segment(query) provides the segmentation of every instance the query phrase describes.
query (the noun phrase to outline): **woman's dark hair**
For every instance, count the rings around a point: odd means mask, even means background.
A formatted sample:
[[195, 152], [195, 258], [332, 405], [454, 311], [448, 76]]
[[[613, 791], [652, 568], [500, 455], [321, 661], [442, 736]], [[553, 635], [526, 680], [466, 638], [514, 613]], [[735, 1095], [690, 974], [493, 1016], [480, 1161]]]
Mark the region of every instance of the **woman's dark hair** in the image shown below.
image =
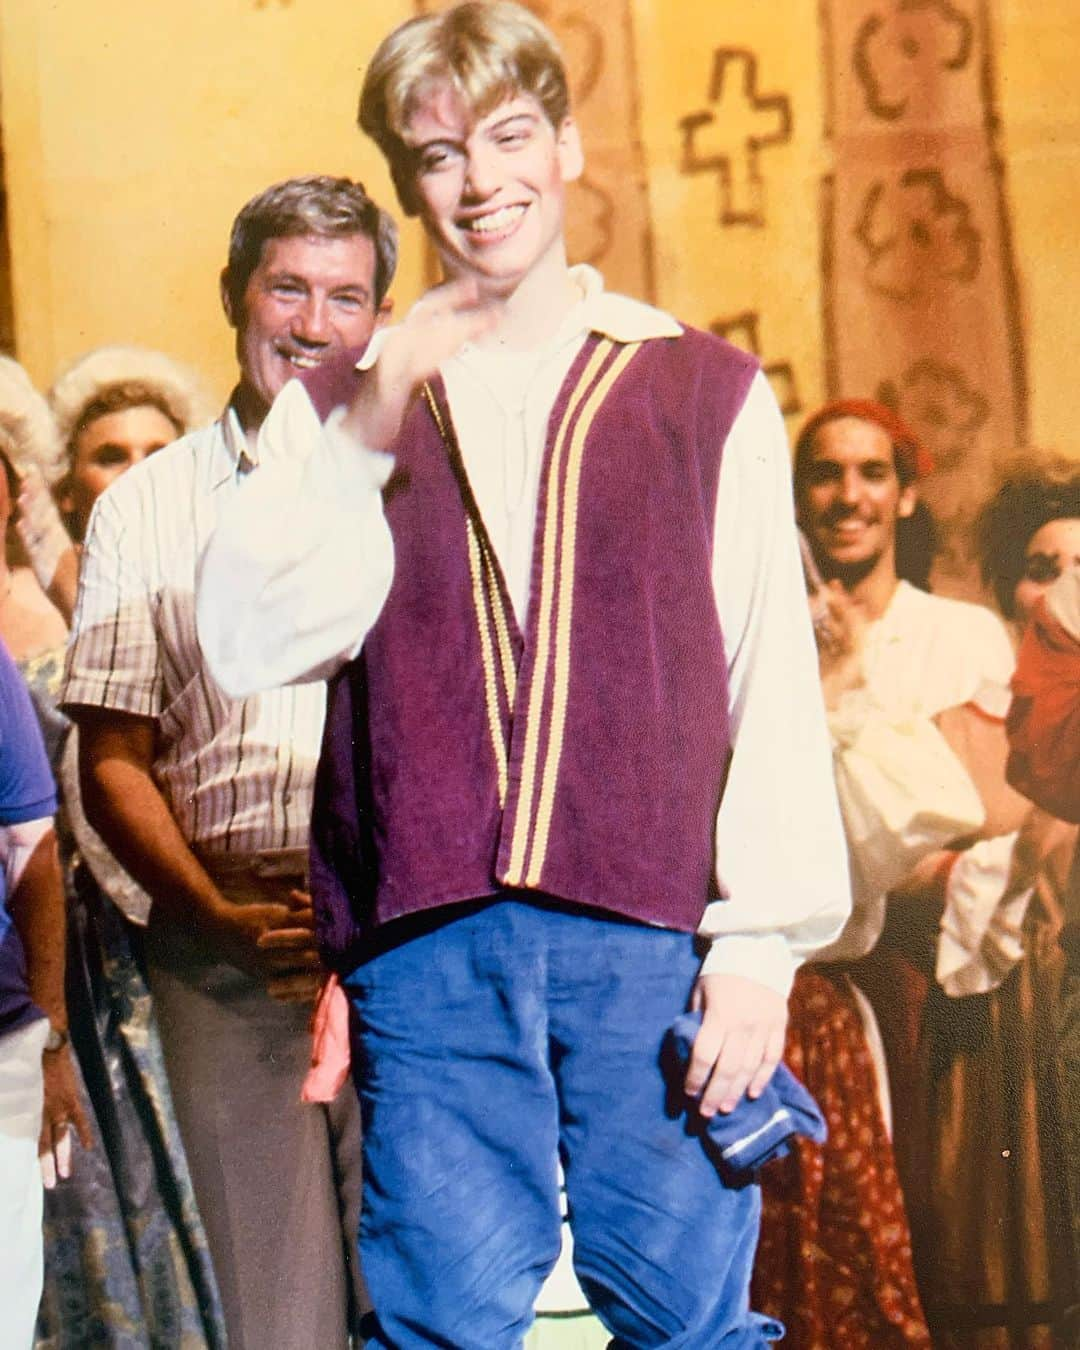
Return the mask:
[[910, 516], [897, 520], [895, 542], [896, 569], [898, 577], [923, 590], [928, 590], [933, 562], [939, 547], [938, 529], [932, 515], [926, 504], [918, 500]]
[[12, 461], [6, 448], [0, 445], [0, 461], [6, 481], [13, 514], [16, 500], [21, 489], [21, 481]]
[[998, 489], [981, 510], [975, 527], [983, 581], [992, 588], [1000, 610], [1008, 618], [1015, 618], [1015, 590], [1023, 575], [1028, 544], [1035, 533], [1052, 520], [1080, 517], [1080, 463], [1057, 454], [1029, 452], [1010, 460], [1003, 466]]

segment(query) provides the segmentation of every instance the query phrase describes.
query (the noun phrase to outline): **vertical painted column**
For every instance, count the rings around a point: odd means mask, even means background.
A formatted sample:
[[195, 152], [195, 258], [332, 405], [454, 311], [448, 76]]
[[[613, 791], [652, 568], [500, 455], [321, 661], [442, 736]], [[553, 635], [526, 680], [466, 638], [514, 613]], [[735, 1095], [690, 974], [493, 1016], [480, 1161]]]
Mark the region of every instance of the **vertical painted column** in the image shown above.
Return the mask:
[[993, 45], [987, 5], [980, 0], [824, 0], [827, 113], [826, 132], [833, 154], [833, 173], [825, 180], [823, 284], [827, 384], [831, 395], [874, 396], [898, 409], [925, 439], [937, 465], [923, 492], [939, 523], [944, 542], [936, 576], [940, 589], [958, 594], [977, 594], [970, 538], [972, 515], [988, 493], [995, 458], [1026, 439], [1027, 395], [1023, 334], [1011, 250], [1007, 195], [997, 139]]

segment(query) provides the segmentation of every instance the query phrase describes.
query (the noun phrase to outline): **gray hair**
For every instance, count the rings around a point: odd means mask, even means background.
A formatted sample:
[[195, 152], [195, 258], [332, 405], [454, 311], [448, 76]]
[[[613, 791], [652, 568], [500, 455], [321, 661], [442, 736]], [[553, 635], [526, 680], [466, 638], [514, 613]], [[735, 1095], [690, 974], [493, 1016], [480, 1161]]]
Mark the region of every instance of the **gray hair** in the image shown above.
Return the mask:
[[273, 184], [246, 203], [233, 222], [223, 282], [235, 314], [241, 312], [244, 293], [251, 276], [259, 264], [265, 243], [270, 239], [306, 236], [329, 238], [362, 234], [372, 240], [376, 257], [374, 305], [380, 305], [394, 276], [398, 252], [397, 228], [392, 218], [369, 197], [363, 184], [343, 177], [308, 175]]

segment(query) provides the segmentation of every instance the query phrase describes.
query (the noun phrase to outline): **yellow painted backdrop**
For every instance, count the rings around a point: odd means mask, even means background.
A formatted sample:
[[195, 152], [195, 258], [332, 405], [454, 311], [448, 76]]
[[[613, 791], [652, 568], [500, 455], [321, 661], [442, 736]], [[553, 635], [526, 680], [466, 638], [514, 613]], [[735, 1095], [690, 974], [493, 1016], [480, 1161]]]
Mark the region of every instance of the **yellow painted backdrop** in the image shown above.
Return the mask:
[[[218, 307], [216, 284], [232, 215], [248, 196], [271, 181], [299, 172], [330, 171], [360, 176], [387, 202], [391, 195], [380, 161], [353, 126], [359, 75], [379, 35], [414, 9], [406, 0], [186, 0], [0, 0], [0, 72], [18, 353], [38, 382], [47, 383], [60, 364], [101, 341], [132, 340], [162, 347], [203, 369], [223, 395], [233, 373], [230, 340]], [[819, 184], [831, 157], [823, 129], [825, 92], [817, 0], [638, 0], [610, 6], [612, 18], [629, 11], [652, 237], [650, 265], [657, 301], [695, 324], [729, 322], [735, 340], [756, 341], [765, 363], [778, 365], [778, 388], [807, 407], [824, 394]], [[1030, 439], [1080, 454], [1074, 426], [1073, 355], [1080, 347], [1080, 111], [1080, 11], [1071, 0], [1000, 0], [990, 9], [1008, 195], [1031, 392]], [[736, 176], [732, 197], [756, 202], [765, 226], [720, 223], [722, 180], [706, 166], [685, 173], [683, 119], [699, 110], [722, 114], [712, 137], [769, 136], [779, 114], [766, 106], [773, 94], [783, 99], [790, 124], [788, 140], [760, 149], [758, 188]], [[752, 52], [756, 87], [766, 111], [753, 113], [739, 100], [710, 105], [709, 86], [716, 48]], [[408, 225], [396, 296], [406, 304], [419, 288], [425, 263], [414, 226]], [[612, 107], [600, 123], [613, 146], [625, 135], [633, 109]], [[607, 153], [592, 133], [594, 156]]]

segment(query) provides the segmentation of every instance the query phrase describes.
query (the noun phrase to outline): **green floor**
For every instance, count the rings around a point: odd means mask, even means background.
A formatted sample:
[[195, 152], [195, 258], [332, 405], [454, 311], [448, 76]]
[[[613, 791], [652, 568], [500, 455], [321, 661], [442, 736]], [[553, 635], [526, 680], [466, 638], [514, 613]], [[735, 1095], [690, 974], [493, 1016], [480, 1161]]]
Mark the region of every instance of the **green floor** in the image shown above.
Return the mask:
[[610, 1340], [609, 1334], [598, 1320], [589, 1313], [562, 1316], [539, 1316], [524, 1343], [525, 1350], [605, 1350]]

